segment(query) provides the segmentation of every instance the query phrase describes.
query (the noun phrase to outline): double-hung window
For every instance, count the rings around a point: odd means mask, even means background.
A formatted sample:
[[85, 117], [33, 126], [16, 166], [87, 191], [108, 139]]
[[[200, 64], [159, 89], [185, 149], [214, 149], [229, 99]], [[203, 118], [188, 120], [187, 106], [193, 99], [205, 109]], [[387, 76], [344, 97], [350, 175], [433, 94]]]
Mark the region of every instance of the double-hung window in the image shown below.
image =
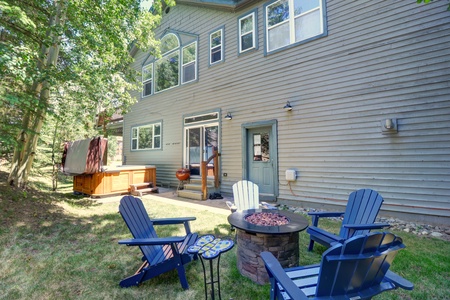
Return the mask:
[[256, 23], [255, 12], [253, 12], [239, 19], [239, 53], [242, 53], [252, 49], [256, 49]]
[[197, 43], [195, 42], [183, 47], [182, 52], [182, 61], [183, 59], [182, 66], [182, 83], [185, 83], [193, 81], [196, 79], [197, 65]]
[[142, 69], [142, 73], [143, 91], [143, 96], [147, 96], [152, 94], [153, 76], [153, 64], [151, 64], [144, 66]]
[[223, 32], [224, 32], [223, 28], [220, 29], [216, 31], [215, 31], [210, 34], [210, 65], [223, 61]]
[[316, 37], [324, 35], [325, 21], [323, 10], [323, 0], [279, 0], [268, 4], [265, 8], [266, 36], [266, 46], [267, 52], [269, 52]]
[[132, 150], [140, 150], [157, 149], [161, 149], [161, 123], [155, 123], [146, 125], [132, 128], [131, 147]]

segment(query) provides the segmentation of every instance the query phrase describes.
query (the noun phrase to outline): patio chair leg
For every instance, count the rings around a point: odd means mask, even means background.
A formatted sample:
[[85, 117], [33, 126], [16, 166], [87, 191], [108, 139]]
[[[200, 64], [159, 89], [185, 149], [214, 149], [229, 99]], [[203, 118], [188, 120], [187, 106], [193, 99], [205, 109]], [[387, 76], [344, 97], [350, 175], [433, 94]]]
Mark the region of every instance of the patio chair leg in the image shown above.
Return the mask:
[[177, 266], [177, 270], [181, 285], [182, 285], [182, 288], [186, 290], [189, 289], [188, 281], [187, 281], [185, 269], [183, 265], [182, 265], [178, 267]]
[[314, 240], [310, 239], [309, 248], [308, 246], [308, 251], [312, 251], [314, 244]]

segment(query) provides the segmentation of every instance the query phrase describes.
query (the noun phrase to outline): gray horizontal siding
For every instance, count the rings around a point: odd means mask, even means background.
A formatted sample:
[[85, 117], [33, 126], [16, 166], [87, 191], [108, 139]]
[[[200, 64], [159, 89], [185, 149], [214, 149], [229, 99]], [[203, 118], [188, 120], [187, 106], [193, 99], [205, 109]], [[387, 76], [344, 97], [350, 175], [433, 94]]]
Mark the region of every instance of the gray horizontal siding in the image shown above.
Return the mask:
[[[353, 189], [370, 187], [379, 191], [385, 199], [383, 208], [386, 213], [407, 212], [418, 218], [436, 216], [450, 222], [450, 59], [450, 13], [446, 10], [447, 2], [437, 1], [426, 5], [397, 1], [327, 1], [328, 36], [269, 55], [264, 55], [264, 39], [263, 1], [236, 14], [180, 5], [173, 8], [163, 19], [160, 32], [168, 28], [199, 35], [198, 82], [181, 86], [141, 100], [124, 119], [124, 150], [128, 164], [156, 164], [158, 181], [176, 183], [174, 172], [182, 165], [183, 139], [182, 116], [217, 109], [234, 114], [232, 121], [221, 121], [221, 173], [228, 173], [221, 180], [223, 193], [231, 193], [231, 185], [242, 178], [242, 124], [276, 119], [278, 123], [278, 147], [279, 201], [308, 206], [334, 205], [343, 206], [348, 195]], [[130, 152], [130, 126], [158, 121], [163, 120], [163, 151]], [[258, 9], [259, 50], [238, 56], [237, 18], [254, 8]], [[208, 62], [209, 32], [221, 26], [225, 26], [225, 62], [211, 67]], [[399, 132], [394, 135], [381, 135], [381, 119], [397, 118]], [[298, 170], [298, 179], [289, 186], [285, 179], [285, 170], [291, 168]], [[147, 54], [138, 51], [135, 57], [134, 67], [140, 69]], [[288, 99], [295, 109], [287, 114], [282, 108]], [[131, 93], [139, 99], [139, 92]]]

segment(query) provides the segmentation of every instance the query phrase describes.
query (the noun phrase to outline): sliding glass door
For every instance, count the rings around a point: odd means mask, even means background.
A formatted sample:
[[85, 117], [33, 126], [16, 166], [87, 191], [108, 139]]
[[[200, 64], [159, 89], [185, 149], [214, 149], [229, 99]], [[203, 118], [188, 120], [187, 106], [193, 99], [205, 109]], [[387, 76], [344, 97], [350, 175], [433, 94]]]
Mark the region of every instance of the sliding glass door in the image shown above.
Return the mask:
[[[191, 170], [191, 175], [201, 175], [200, 164], [202, 160], [207, 161], [209, 157], [213, 155], [213, 151], [214, 147], [218, 147], [218, 124], [206, 124], [208, 125], [194, 126], [185, 128], [185, 142], [184, 165]], [[208, 164], [207, 169], [208, 175], [212, 175], [214, 167], [213, 160]]]

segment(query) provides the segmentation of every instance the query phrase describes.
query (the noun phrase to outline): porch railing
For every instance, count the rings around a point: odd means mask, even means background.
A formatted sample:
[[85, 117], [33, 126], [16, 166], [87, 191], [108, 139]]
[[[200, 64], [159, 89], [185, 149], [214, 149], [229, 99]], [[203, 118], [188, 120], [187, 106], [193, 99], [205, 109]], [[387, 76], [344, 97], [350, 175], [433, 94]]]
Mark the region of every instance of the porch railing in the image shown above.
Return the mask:
[[207, 182], [208, 172], [207, 167], [209, 163], [213, 160], [213, 165], [214, 187], [217, 188], [219, 187], [219, 160], [220, 154], [218, 151], [217, 147], [213, 147], [213, 154], [209, 157], [207, 161], [202, 161], [201, 164], [201, 179], [202, 195], [202, 199], [205, 200], [207, 199]]

